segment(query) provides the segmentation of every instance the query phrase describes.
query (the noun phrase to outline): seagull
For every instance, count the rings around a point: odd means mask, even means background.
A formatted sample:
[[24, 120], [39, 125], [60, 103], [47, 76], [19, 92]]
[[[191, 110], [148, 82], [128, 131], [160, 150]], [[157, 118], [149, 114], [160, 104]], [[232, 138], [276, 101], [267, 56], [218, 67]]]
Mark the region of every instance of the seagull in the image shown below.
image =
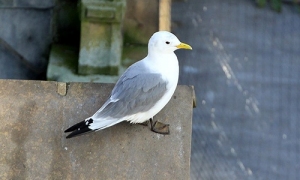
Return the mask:
[[178, 49], [186, 49], [193, 50], [190, 45], [180, 42], [178, 38], [172, 33], [165, 31], [158, 31], [151, 36], [148, 43], [148, 55], [143, 59], [131, 65], [118, 80], [113, 89], [109, 98], [95, 114], [88, 118], [76, 124], [65, 130], [65, 133], [72, 132], [65, 138], [70, 138], [89, 132], [97, 131], [107, 128], [124, 121], [127, 121], [134, 124], [138, 123], [142, 124], [149, 120], [151, 129], [154, 132], [162, 134], [169, 134], [169, 125], [157, 121], [153, 123], [153, 118], [170, 100], [177, 86], [179, 74], [179, 68], [177, 56], [175, 55], [174, 51]]

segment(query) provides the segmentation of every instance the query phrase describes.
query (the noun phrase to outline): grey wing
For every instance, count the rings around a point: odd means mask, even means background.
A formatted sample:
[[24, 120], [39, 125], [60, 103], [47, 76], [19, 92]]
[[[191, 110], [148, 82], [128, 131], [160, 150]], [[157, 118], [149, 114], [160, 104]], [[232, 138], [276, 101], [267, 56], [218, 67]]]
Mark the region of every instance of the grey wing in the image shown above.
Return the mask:
[[167, 87], [167, 82], [163, 80], [160, 74], [150, 73], [135, 73], [134, 75], [126, 73], [119, 79], [112, 92], [110, 99], [106, 102], [106, 106], [100, 111], [95, 114], [97, 118], [104, 118], [108, 117], [115, 118], [120, 118], [140, 112], [146, 112], [155, 105], [157, 101], [161, 99], [161, 97], [166, 93]]

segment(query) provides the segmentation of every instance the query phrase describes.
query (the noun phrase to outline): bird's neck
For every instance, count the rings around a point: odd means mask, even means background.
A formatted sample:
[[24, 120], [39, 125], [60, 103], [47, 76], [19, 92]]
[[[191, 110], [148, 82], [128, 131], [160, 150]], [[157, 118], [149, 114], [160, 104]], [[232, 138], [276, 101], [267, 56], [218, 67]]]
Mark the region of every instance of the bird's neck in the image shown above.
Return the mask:
[[160, 53], [150, 52], [148, 53], [147, 57], [153, 60], [162, 61], [166, 59], [173, 59], [177, 60], [177, 57], [173, 51], [171, 52]]
[[170, 71], [172, 75], [174, 70], [175, 73], [176, 72], [177, 75], [179, 73], [177, 72], [179, 68], [178, 66], [178, 62], [177, 57], [174, 52], [171, 53], [151, 53], [146, 57], [144, 61], [148, 64], [148, 68], [149, 68], [156, 72], [171, 74], [168, 72]]

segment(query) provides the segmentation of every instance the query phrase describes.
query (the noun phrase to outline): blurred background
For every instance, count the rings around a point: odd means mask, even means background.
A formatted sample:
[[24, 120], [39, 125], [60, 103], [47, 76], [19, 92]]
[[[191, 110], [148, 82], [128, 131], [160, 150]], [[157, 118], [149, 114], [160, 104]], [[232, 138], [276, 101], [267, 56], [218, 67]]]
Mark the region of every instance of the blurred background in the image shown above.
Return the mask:
[[213, 1], [205, 0], [191, 0], [184, 2], [174, 2], [172, 8], [172, 20], [174, 24], [173, 30], [182, 40], [190, 43], [194, 48], [192, 52], [178, 52], [181, 66], [180, 84], [194, 84], [198, 102], [197, 109], [194, 108], [191, 168], [191, 179], [255, 179], [264, 180], [268, 179], [277, 180], [288, 179], [295, 180], [300, 178], [300, 137], [299, 126], [300, 108], [299, 104], [300, 92], [300, 48], [300, 15], [298, 6], [290, 2], [283, 2], [279, 14], [269, 1], [264, 8], [257, 8], [257, 4], [250, 0], [217, 0]]
[[[300, 48], [300, 19], [299, 2], [292, 0], [268, 0], [173, 0], [172, 5], [171, 21], [172, 31], [180, 40], [189, 44], [193, 47], [193, 51], [177, 51], [180, 65], [180, 75], [179, 84], [194, 85], [197, 98], [197, 106], [194, 110], [193, 122], [191, 166], [191, 179], [218, 180], [252, 179], [259, 180], [264, 180], [268, 179], [277, 180], [285, 179], [294, 180], [300, 179], [300, 124], [299, 120], [300, 110]], [[26, 79], [47, 80], [47, 69], [52, 50], [53, 44], [61, 44], [74, 47], [64, 53], [74, 52], [78, 54], [79, 50], [80, 28], [80, 15], [78, 15], [78, 1], [64, 0], [58, 1], [50, 0], [40, 1], [36, 0], [20, 1], [16, 0], [12, 1], [0, 0], [0, 79]], [[132, 34], [126, 33], [130, 25], [147, 34], [147, 23], [133, 16], [132, 12], [146, 14], [137, 1], [126, 8], [123, 46], [129, 51], [127, 59], [123, 57], [122, 64], [127, 67], [131, 62], [129, 58], [136, 59], [145, 55], [134, 56], [131, 48], [137, 44], [144, 53], [146, 48], [145, 40], [137, 40], [132, 38]], [[157, 24], [156, 15], [149, 12], [150, 16], [145, 17], [152, 24]], [[148, 39], [156, 27], [151, 27], [149, 36], [143, 37]], [[154, 0], [151, 4], [155, 7], [158, 3]]]

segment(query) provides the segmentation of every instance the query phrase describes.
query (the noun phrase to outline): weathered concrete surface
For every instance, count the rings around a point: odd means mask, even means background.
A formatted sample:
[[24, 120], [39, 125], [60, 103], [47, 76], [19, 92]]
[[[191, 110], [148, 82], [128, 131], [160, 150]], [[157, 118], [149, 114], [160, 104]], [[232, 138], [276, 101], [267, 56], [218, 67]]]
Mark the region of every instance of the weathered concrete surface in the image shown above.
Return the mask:
[[151, 132], [148, 127], [123, 123], [104, 130], [67, 140], [63, 131], [71, 125], [84, 119], [96, 111], [104, 102], [113, 86], [112, 84], [71, 83], [65, 88], [64, 83], [53, 82], [0, 80], [0, 118], [1, 122], [0, 139], [1, 148], [0, 165], [0, 179], [189, 179], [190, 167], [191, 135], [192, 102], [193, 88], [186, 86], [179, 86], [170, 102], [154, 119], [170, 124], [171, 135], [161, 135]]
[[118, 75], [119, 69], [121, 63], [122, 49], [123, 40], [122, 33], [122, 21], [125, 13], [125, 9], [126, 0], [115, 0], [111, 1], [103, 0], [81, 0], [81, 28], [80, 49], [78, 65], [78, 73], [85, 75], [97, 74], [110, 75]]
[[86, 76], [84, 75], [80, 75], [77, 73], [78, 55], [78, 51], [74, 47], [56, 44], [53, 44], [51, 50], [47, 72], [47, 79], [51, 81], [68, 82], [76, 81], [77, 82], [93, 82], [110, 83], [114, 83], [118, 80], [119, 76], [97, 75], [90, 75]]

